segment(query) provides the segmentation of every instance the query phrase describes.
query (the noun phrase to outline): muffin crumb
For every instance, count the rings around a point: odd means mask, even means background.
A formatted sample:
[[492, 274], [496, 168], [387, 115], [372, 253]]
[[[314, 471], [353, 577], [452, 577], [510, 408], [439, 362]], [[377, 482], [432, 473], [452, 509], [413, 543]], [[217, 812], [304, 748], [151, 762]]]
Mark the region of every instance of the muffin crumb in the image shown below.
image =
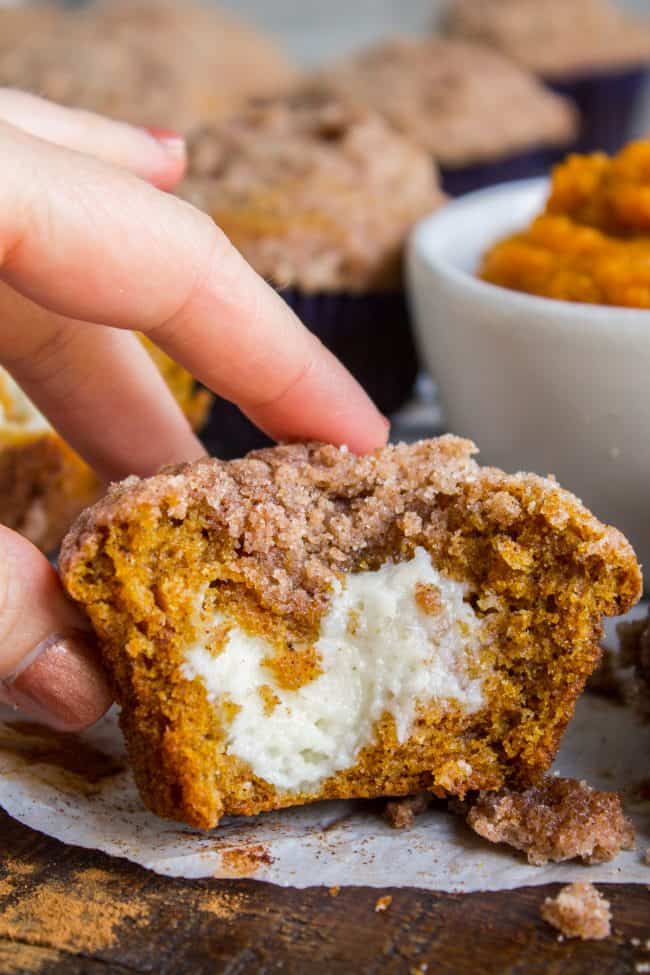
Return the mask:
[[386, 895], [381, 897], [376, 901], [375, 908], [375, 912], [378, 913], [384, 912], [388, 910], [392, 903], [392, 895]]
[[415, 796], [409, 796], [388, 801], [385, 811], [385, 817], [392, 828], [397, 829], [408, 829], [412, 828], [416, 817], [425, 811], [428, 807], [431, 797], [427, 794], [423, 793]]
[[478, 834], [493, 843], [505, 843], [525, 853], [530, 864], [540, 866], [550, 862], [560, 862], [577, 858], [590, 865], [611, 860], [624, 849], [633, 849], [635, 836], [633, 824], [625, 817], [619, 794], [596, 791], [585, 782], [553, 776], [545, 776], [540, 785], [523, 792], [506, 789], [496, 793], [483, 793], [470, 805], [466, 816], [468, 824]]
[[611, 917], [610, 904], [590, 882], [576, 882], [562, 888], [556, 898], [546, 898], [541, 907], [540, 912], [545, 921], [560, 931], [566, 937], [587, 940], [603, 940], [611, 935]]

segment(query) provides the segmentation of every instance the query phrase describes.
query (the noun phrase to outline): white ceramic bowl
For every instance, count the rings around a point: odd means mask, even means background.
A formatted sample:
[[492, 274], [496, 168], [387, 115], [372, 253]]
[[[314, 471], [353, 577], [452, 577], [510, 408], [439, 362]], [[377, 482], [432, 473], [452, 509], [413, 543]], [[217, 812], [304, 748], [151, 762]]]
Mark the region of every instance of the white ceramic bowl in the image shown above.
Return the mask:
[[650, 566], [650, 311], [586, 305], [534, 297], [486, 284], [474, 276], [482, 254], [494, 242], [526, 224], [542, 208], [548, 185], [544, 179], [504, 184], [460, 198], [419, 224], [413, 232], [409, 246], [407, 274], [419, 345], [424, 359], [438, 384], [449, 430], [474, 440], [481, 449], [481, 462], [497, 465], [510, 472], [521, 470], [555, 474], [563, 485], [578, 495], [600, 518], [622, 530], [632, 542], [641, 561]]

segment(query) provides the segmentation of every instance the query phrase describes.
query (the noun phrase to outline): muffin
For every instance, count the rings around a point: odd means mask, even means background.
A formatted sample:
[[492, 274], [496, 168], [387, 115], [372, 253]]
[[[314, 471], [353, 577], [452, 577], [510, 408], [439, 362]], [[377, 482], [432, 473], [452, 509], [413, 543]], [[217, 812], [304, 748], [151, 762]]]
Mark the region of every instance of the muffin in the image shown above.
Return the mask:
[[447, 17], [447, 29], [452, 35], [489, 44], [537, 75], [555, 90], [570, 97], [578, 104], [582, 117], [582, 130], [575, 148], [581, 151], [618, 151], [630, 133], [630, 126], [640, 99], [650, 57], [650, 20], [632, 16], [607, 0], [456, 0], [451, 4]]
[[650, 141], [639, 141], [628, 146], [612, 159], [601, 152], [588, 156], [573, 155], [554, 169], [550, 195], [543, 213], [535, 218], [529, 227], [494, 245], [483, 258], [479, 276], [493, 284], [543, 297], [593, 304], [650, 309], [650, 213], [647, 202], [650, 195]]
[[411, 445], [390, 446], [360, 459], [344, 449], [313, 444], [270, 448], [229, 463], [210, 459], [171, 469], [149, 479], [128, 478], [81, 516], [64, 542], [60, 564], [66, 590], [90, 616], [118, 700], [130, 758], [145, 803], [158, 814], [210, 829], [226, 814], [251, 814], [325, 799], [430, 793], [441, 796], [535, 784], [550, 764], [585, 681], [600, 657], [601, 617], [625, 612], [640, 596], [641, 578], [633, 550], [619, 532], [602, 524], [552, 480], [478, 467], [471, 442], [448, 437]]
[[100, 0], [81, 9], [69, 9], [53, 4], [31, 4], [23, 8], [0, 8], [0, 84], [32, 91], [66, 105], [88, 109], [135, 124], [171, 128], [185, 132], [204, 121], [228, 112], [252, 93], [281, 91], [295, 79], [295, 72], [272, 41], [218, 7], [175, 0]]
[[509, 178], [538, 175], [546, 169], [551, 148], [569, 145], [576, 132], [576, 116], [569, 102], [547, 91], [535, 78], [493, 50], [478, 44], [435, 37], [421, 39], [402, 37], [380, 42], [325, 69], [309, 83], [314, 87], [342, 93], [382, 113], [397, 130], [426, 149], [440, 165], [442, 188], [454, 196]]
[[[189, 177], [179, 191], [186, 198], [210, 214], [254, 268], [280, 292], [303, 321], [351, 370], [386, 414], [395, 411], [409, 397], [416, 377], [417, 362], [402, 283], [402, 255], [407, 234], [415, 222], [444, 202], [427, 153], [390, 128], [382, 118], [364, 107], [353, 106], [337, 96], [299, 91], [283, 98], [251, 101], [242, 111], [197, 132], [189, 141]], [[220, 456], [237, 456], [249, 447], [259, 445], [261, 436], [231, 412], [213, 414], [221, 435]]]
[[[24, 535], [46, 553], [55, 551], [72, 522], [82, 509], [96, 500], [103, 488], [96, 476], [86, 464], [53, 429], [8, 373], [0, 368], [0, 522]], [[143, 338], [149, 352], [194, 429], [199, 429], [206, 420], [212, 396], [197, 387], [188, 372]]]

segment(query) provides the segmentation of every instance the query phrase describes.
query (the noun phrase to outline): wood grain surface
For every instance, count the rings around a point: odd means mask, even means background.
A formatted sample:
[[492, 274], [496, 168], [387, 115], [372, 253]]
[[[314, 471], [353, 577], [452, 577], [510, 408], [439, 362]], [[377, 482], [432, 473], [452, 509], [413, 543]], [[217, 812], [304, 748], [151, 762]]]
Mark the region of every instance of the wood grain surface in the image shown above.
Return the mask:
[[[614, 937], [599, 943], [563, 941], [539, 918], [539, 903], [557, 887], [531, 888], [495, 894], [448, 895], [407, 889], [377, 890], [359, 887], [342, 888], [336, 896], [322, 887], [301, 891], [252, 882], [194, 881], [161, 878], [125, 861], [61, 844], [22, 826], [0, 812], [0, 840], [6, 877], [10, 864], [22, 864], [14, 890], [4, 892], [0, 873], [0, 971], [4, 975], [99, 975], [137, 973], [164, 975], [200, 975], [280, 972], [370, 975], [374, 973], [423, 973], [439, 975], [635, 975], [650, 964], [650, 889], [645, 886], [600, 886], [611, 902], [614, 919]], [[77, 890], [83, 877], [109, 883], [123, 920], [116, 926], [112, 943], [93, 947], [78, 946], [43, 921], [36, 908], [54, 886], [66, 895]], [[98, 896], [92, 884], [87, 890], [90, 913], [88, 943], [93, 944], [92, 898]], [[375, 910], [379, 896], [392, 894], [391, 904], [383, 913]], [[69, 924], [62, 907], [61, 932]]]

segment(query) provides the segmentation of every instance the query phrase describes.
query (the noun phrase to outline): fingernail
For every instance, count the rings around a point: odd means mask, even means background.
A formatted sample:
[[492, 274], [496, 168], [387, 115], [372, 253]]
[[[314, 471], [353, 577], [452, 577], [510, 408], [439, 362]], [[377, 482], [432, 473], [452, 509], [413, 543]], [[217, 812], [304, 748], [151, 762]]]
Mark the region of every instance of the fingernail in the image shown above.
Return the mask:
[[166, 129], [158, 127], [145, 127], [145, 131], [161, 145], [169, 155], [176, 159], [183, 160], [186, 158], [186, 142], [183, 136], [173, 130]]
[[66, 633], [56, 633], [44, 640], [22, 661], [20, 666], [12, 675], [2, 680], [3, 698], [30, 717], [59, 730], [74, 731], [90, 726], [108, 710], [112, 701], [106, 678], [101, 668], [96, 648], [89, 642], [91, 638], [87, 633], [77, 630]]

